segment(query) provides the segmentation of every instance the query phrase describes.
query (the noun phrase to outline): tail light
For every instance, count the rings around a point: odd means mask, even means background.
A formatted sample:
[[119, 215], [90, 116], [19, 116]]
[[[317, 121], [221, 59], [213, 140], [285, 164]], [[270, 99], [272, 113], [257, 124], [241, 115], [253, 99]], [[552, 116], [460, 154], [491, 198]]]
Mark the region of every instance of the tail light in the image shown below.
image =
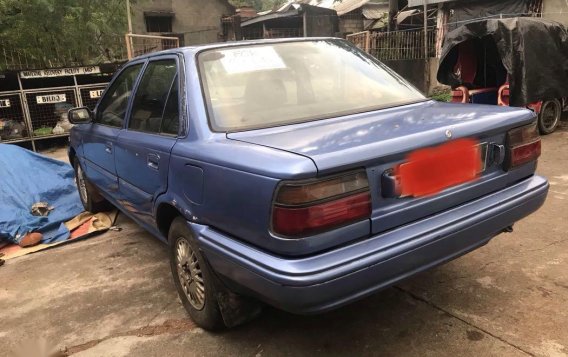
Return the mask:
[[371, 199], [367, 177], [365, 171], [358, 171], [322, 179], [299, 182], [285, 182], [278, 187], [272, 209], [272, 231], [277, 234], [290, 237], [299, 237], [317, 233], [371, 217]]
[[541, 140], [537, 130], [536, 123], [511, 130], [507, 134], [508, 157], [506, 166], [508, 170], [527, 163], [533, 161], [537, 160], [541, 153]]

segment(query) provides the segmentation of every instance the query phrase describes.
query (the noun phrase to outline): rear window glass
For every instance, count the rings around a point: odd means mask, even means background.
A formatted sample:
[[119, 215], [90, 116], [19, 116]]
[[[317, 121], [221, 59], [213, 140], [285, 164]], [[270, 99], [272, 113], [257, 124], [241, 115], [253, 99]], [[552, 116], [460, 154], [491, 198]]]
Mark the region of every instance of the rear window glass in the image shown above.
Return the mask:
[[356, 48], [342, 40], [320, 40], [284, 43], [240, 46], [210, 50], [201, 53], [198, 59], [211, 125], [215, 131], [237, 131], [283, 125], [366, 111], [423, 100], [423, 95], [399, 76], [381, 64], [371, 59]]

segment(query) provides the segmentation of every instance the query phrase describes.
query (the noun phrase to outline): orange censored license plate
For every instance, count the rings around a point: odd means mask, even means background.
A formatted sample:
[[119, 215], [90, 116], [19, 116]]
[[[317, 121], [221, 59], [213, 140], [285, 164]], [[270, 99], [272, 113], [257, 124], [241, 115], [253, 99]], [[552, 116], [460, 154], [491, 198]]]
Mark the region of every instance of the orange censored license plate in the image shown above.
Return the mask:
[[409, 154], [406, 162], [398, 166], [397, 172], [402, 196], [411, 196], [418, 197], [436, 194], [446, 188], [475, 180], [480, 172], [482, 164], [481, 160], [480, 147], [476, 141], [471, 139], [459, 139], [436, 147], [417, 150]]

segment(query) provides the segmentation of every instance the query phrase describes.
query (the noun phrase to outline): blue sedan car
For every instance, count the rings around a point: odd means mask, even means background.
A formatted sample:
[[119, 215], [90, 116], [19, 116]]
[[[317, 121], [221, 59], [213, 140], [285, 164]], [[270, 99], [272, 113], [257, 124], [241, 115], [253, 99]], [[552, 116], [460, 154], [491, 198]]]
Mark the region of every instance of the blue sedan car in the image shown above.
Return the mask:
[[534, 114], [529, 110], [494, 106], [447, 104], [429, 100], [390, 69], [342, 39], [314, 38], [229, 43], [176, 49], [135, 58], [118, 71], [93, 112], [85, 108], [72, 109], [68, 116], [77, 125], [71, 130], [69, 157], [75, 168], [80, 197], [86, 209], [95, 212], [114, 205], [169, 246], [172, 274], [181, 299], [195, 323], [210, 330], [237, 324], [257, 313], [259, 301], [293, 313], [310, 314], [330, 310], [374, 293], [416, 273], [454, 259], [481, 246], [542, 205], [549, 189], [547, 180], [534, 174], [541, 148]]

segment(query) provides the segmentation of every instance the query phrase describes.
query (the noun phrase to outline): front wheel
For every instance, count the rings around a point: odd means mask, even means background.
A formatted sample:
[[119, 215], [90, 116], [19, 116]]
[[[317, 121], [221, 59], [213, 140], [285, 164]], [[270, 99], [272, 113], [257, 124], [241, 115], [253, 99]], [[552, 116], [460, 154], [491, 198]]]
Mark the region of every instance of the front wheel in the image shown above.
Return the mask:
[[170, 228], [168, 236], [170, 252], [170, 264], [176, 289], [183, 304], [193, 321], [199, 326], [207, 330], [218, 330], [225, 327], [217, 300], [217, 290], [215, 276], [200, 251], [196, 240], [182, 217], [178, 217], [173, 222]]
[[558, 125], [561, 118], [562, 112], [562, 107], [560, 101], [556, 99], [543, 102], [541, 110], [538, 117], [538, 122], [539, 130], [542, 135], [546, 135], [550, 134], [555, 131]]

